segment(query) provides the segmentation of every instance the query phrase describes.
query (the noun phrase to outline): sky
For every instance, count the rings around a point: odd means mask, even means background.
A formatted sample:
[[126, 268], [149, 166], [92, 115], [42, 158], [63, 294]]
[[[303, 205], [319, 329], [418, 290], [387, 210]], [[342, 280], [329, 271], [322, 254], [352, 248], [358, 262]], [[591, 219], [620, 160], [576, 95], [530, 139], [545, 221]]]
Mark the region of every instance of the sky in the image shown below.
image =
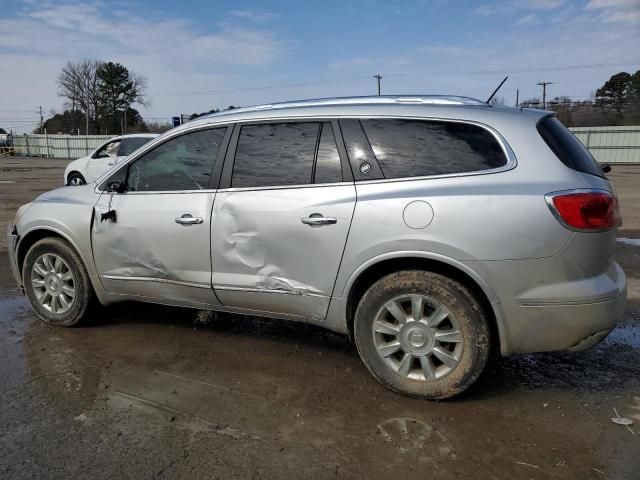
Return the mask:
[[564, 95], [585, 100], [615, 72], [640, 70], [640, 0], [465, 0], [399, 1], [395, 0], [251, 1], [140, 0], [79, 2], [72, 0], [0, 0], [0, 127], [20, 133], [36, 128], [41, 105], [46, 118], [51, 111], [63, 111], [63, 99], [57, 95], [56, 76], [67, 62], [90, 58], [119, 62], [147, 78], [149, 106], [138, 108], [146, 120], [169, 121], [172, 116], [234, 105], [241, 106], [307, 98], [376, 94], [375, 74], [382, 75], [382, 94], [455, 94], [485, 99], [507, 74], [510, 78], [499, 93], [507, 105], [514, 105], [518, 88], [521, 100], [542, 95], [537, 82], [550, 81], [548, 96]]

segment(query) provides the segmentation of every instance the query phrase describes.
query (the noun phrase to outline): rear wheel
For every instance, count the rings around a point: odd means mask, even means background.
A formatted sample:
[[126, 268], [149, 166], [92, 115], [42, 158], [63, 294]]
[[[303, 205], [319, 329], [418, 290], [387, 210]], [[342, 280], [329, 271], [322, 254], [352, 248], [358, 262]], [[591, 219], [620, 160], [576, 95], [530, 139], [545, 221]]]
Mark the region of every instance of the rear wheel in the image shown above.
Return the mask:
[[28, 251], [23, 265], [22, 274], [26, 294], [35, 312], [43, 319], [49, 323], [60, 326], [73, 326], [88, 316], [95, 303], [95, 296], [88, 275], [78, 254], [64, 241], [58, 238], [45, 238], [35, 243]]
[[70, 186], [74, 186], [85, 185], [86, 181], [82, 174], [81, 174], [77, 172], [73, 172], [68, 176], [67, 185]]
[[484, 369], [490, 352], [490, 341], [488, 324], [480, 305], [470, 292], [461, 284], [445, 276], [425, 271], [400, 271], [384, 277], [372, 285], [362, 298], [356, 311], [354, 329], [356, 344], [362, 360], [373, 375], [388, 388], [409, 396], [428, 399], [443, 399], [461, 393], [475, 381]]

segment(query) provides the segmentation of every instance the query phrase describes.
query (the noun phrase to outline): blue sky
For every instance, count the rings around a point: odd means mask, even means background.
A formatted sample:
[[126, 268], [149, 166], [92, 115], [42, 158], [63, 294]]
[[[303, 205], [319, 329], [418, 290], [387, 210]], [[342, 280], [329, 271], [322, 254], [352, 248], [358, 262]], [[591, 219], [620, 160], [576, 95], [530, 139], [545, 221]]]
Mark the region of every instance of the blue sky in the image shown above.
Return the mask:
[[553, 81], [548, 94], [585, 99], [613, 73], [640, 69], [640, 0], [619, 0], [403, 1], [347, 0], [253, 2], [249, 1], [96, 1], [0, 0], [3, 12], [0, 21], [0, 127], [30, 130], [37, 121], [35, 111], [40, 104], [45, 111], [62, 110], [62, 99], [57, 96], [55, 77], [64, 63], [89, 57], [117, 61], [148, 78], [150, 107], [139, 109], [146, 118], [169, 120], [170, 116], [229, 105], [245, 105], [290, 99], [375, 93], [374, 73], [382, 74], [382, 93], [420, 93], [457, 94], [485, 98], [506, 74], [511, 76], [500, 95], [511, 105], [518, 87], [521, 99], [539, 95], [538, 80]]

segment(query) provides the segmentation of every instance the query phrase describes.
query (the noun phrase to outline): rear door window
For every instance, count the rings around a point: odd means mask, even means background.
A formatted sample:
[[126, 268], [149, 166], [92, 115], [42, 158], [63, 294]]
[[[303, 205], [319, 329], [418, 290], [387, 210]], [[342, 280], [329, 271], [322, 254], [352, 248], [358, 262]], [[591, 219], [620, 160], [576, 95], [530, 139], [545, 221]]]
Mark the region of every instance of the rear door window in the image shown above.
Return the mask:
[[318, 145], [316, 163], [314, 175], [314, 183], [330, 183], [341, 182], [343, 179], [341, 162], [335, 139], [332, 125], [328, 122], [322, 123], [320, 139]]
[[592, 155], [584, 145], [555, 117], [550, 116], [542, 119], [538, 122], [537, 127], [538, 131], [543, 139], [555, 154], [565, 165], [571, 169], [605, 178], [604, 173]]
[[397, 119], [362, 119], [361, 123], [372, 150], [385, 178], [395, 178], [414, 177], [472, 172], [494, 169], [507, 165], [506, 155], [495, 137], [486, 129], [476, 125], [455, 122]]
[[231, 182], [231, 188], [248, 188], [302, 185], [313, 183], [315, 178], [315, 183], [338, 182], [342, 180], [341, 165], [330, 123], [324, 122], [288, 122], [286, 123], [270, 123], [242, 126], [240, 132], [236, 149]]

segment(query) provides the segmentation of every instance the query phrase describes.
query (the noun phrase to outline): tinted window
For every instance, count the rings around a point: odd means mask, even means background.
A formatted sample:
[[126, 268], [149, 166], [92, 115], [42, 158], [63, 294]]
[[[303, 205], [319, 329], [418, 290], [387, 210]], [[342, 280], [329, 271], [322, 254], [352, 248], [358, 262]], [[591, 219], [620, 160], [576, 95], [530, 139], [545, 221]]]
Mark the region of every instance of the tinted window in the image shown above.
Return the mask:
[[120, 154], [122, 156], [127, 156], [151, 140], [151, 138], [147, 137], [135, 137], [126, 139], [125, 143], [122, 148]]
[[469, 124], [446, 122], [394, 119], [367, 119], [362, 121], [364, 130], [385, 178], [397, 178], [479, 171], [504, 166], [507, 160], [503, 151], [494, 136], [484, 128]]
[[363, 131], [359, 120], [355, 119], [340, 120], [340, 125], [352, 170], [356, 180], [370, 180], [383, 178], [382, 173], [376, 161], [370, 145]]
[[127, 181], [127, 188], [131, 191], [162, 191], [207, 189], [214, 163], [225, 134], [226, 128], [220, 128], [189, 133], [172, 139], [155, 148], [141, 157], [130, 165]]
[[333, 183], [342, 181], [342, 170], [341, 163], [332, 126], [329, 122], [323, 123], [317, 154], [314, 183]]
[[313, 166], [317, 140], [320, 126], [318, 122], [288, 123], [247, 125], [241, 128], [236, 151], [231, 186], [236, 188], [309, 184], [312, 179]]
[[555, 117], [546, 117], [538, 122], [537, 129], [544, 140], [559, 159], [567, 166], [575, 170], [594, 175], [605, 177], [604, 173], [586, 147]]

